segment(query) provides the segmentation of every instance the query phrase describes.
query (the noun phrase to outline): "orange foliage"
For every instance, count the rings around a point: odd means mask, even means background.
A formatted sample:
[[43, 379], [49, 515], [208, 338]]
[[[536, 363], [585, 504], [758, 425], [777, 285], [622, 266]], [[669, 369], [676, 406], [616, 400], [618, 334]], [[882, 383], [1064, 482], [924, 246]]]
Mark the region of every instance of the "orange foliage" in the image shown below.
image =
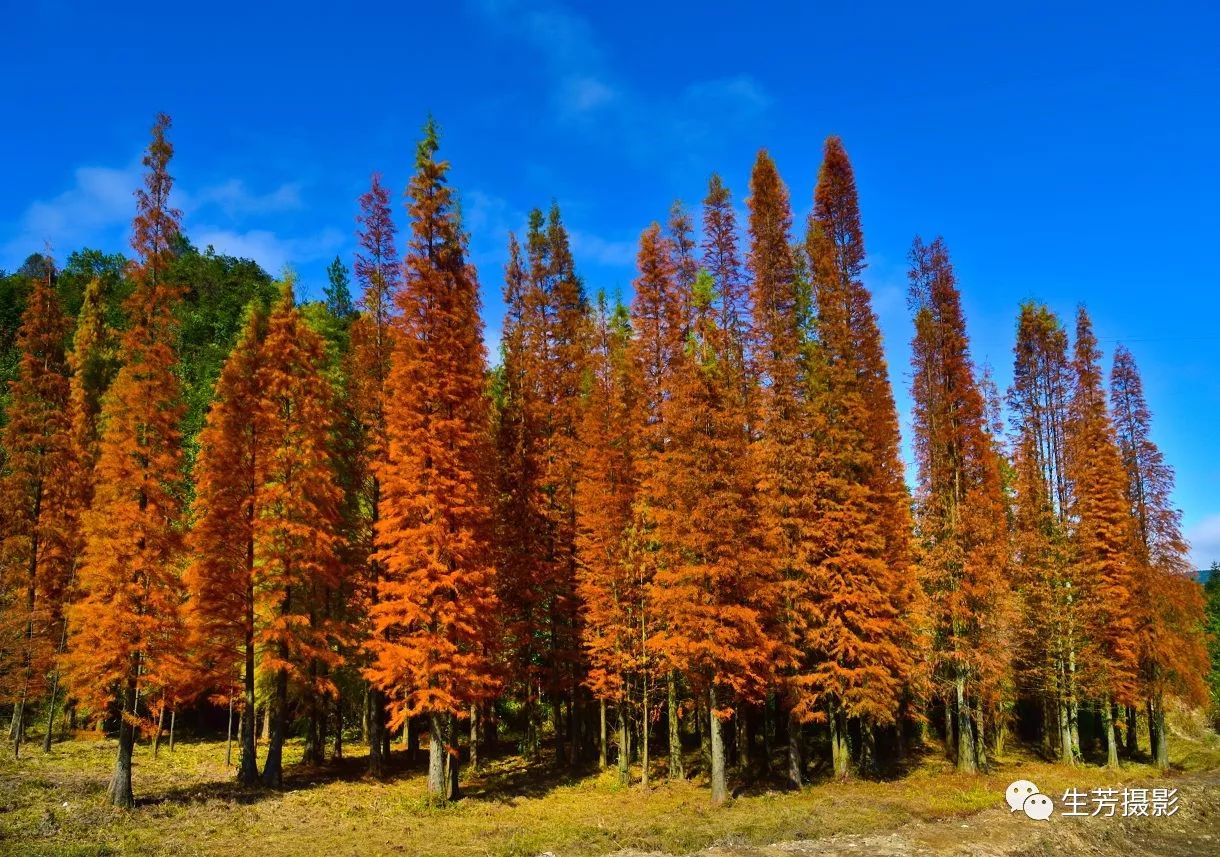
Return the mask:
[[374, 660], [365, 673], [370, 680], [389, 694], [392, 725], [401, 724], [406, 716], [423, 712], [463, 715], [472, 701], [485, 698], [495, 689], [488, 652], [497, 607], [490, 547], [488, 410], [476, 274], [465, 258], [465, 242], [446, 180], [448, 163], [434, 159], [438, 145], [435, 126], [430, 121], [417, 153], [417, 170], [408, 187], [411, 235], [400, 302], [400, 334], [393, 353], [386, 410], [390, 449], [381, 470], [382, 508], [376, 529], [377, 559], [384, 569], [372, 615], [376, 634], [365, 643]]
[[18, 744], [27, 702], [43, 697], [53, 659], [62, 637], [61, 616], [70, 578], [74, 549], [73, 489], [75, 465], [70, 416], [68, 366], [63, 349], [68, 326], [51, 282], [52, 273], [48, 260], [46, 276], [37, 278], [29, 295], [17, 339], [19, 361], [17, 377], [11, 382], [7, 420], [1, 440], [6, 456], [0, 476], [0, 700], [15, 706], [14, 722]]

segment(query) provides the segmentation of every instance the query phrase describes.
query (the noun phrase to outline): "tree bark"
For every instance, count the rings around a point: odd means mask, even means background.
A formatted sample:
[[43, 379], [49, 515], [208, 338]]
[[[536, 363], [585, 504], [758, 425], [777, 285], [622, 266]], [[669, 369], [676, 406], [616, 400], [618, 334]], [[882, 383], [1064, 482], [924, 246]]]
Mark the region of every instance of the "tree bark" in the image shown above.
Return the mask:
[[226, 770], [231, 764], [231, 755], [233, 728], [233, 702], [232, 693], [230, 695], [227, 718], [226, 741], [225, 764]]
[[1118, 742], [1114, 723], [1113, 704], [1110, 699], [1105, 699], [1101, 705], [1102, 725], [1107, 751], [1107, 760], [1106, 767], [1114, 769], [1118, 768]]
[[344, 726], [343, 717], [343, 699], [341, 687], [337, 686], [337, 690], [335, 702], [335, 730], [333, 746], [333, 758], [337, 760], [343, 758], [343, 730]]
[[154, 736], [153, 749], [153, 759], [157, 758], [164, 729], [165, 703], [163, 699], [158, 716], [157, 724]]
[[1163, 699], [1158, 698], [1154, 706], [1154, 710], [1156, 725], [1156, 736], [1154, 756], [1154, 762], [1161, 771], [1168, 770], [1170, 766], [1167, 724]]
[[617, 763], [620, 785], [630, 785], [629, 762], [630, 757], [629, 740], [629, 721], [625, 701], [621, 701], [618, 706], [619, 720], [619, 727]]
[[671, 671], [668, 678], [667, 686], [667, 710], [669, 754], [669, 779], [674, 780], [680, 780], [684, 779], [678, 708], [677, 679], [676, 672]]
[[379, 778], [384, 775], [386, 757], [383, 733], [385, 729], [384, 706], [383, 694], [378, 688], [369, 687], [367, 694], [367, 708], [366, 715], [369, 750], [367, 773], [372, 777]]
[[789, 784], [794, 788], [799, 789], [803, 786], [801, 738], [802, 726], [794, 712], [789, 711], [787, 724], [788, 738], [787, 754], [788, 764], [787, 776]]
[[1060, 739], [1059, 744], [1060, 762], [1065, 765], [1073, 765], [1075, 760], [1070, 719], [1069, 706], [1061, 699], [1057, 705]]
[[603, 699], [599, 701], [599, 713], [600, 717], [599, 732], [599, 770], [605, 771], [608, 765], [607, 746], [608, 735], [607, 724], [607, 710], [606, 701]]
[[48, 706], [46, 729], [43, 740], [43, 749], [44, 753], [49, 753], [51, 749], [54, 720], [59, 678], [58, 670], [56, 670], [53, 676]]
[[845, 713], [836, 701], [831, 701], [828, 716], [831, 739], [832, 763], [835, 779], [846, 780], [850, 775], [850, 760], [847, 730], [847, 719]]
[[642, 771], [641, 786], [646, 790], [649, 785], [649, 747], [650, 731], [649, 702], [647, 675], [645, 675], [642, 696], [641, 741], [641, 761]]
[[748, 770], [750, 763], [750, 749], [746, 705], [740, 697], [737, 701], [737, 707], [734, 715], [737, 764], [739, 771], [744, 772]]
[[255, 693], [255, 649], [253, 637], [253, 598], [252, 589], [247, 595], [247, 619], [244, 644], [244, 670], [243, 679], [244, 707], [239, 725], [240, 737], [240, 765], [237, 776], [238, 783], [251, 787], [257, 783], [259, 776], [257, 764], [256, 731], [257, 727]]
[[[276, 672], [272, 698], [268, 704], [270, 724], [270, 732], [268, 748], [263, 774], [263, 782], [268, 788], [281, 789], [283, 776], [282, 765], [283, 745], [285, 740], [287, 708], [287, 687], [288, 683], [287, 672], [281, 669]], [[281, 651], [281, 657], [286, 659], [287, 654]]]
[[956, 767], [959, 772], [972, 774], [977, 772], [973, 730], [970, 720], [969, 710], [965, 696], [965, 676], [959, 668], [956, 675], [955, 684], [955, 708], [957, 716], [957, 752]]
[[442, 714], [434, 711], [430, 716], [429, 750], [428, 790], [430, 795], [439, 800], [443, 801], [447, 799], [447, 784], [445, 774], [445, 744], [443, 733]]
[[716, 713], [717, 705], [717, 695], [714, 682], [709, 691], [708, 721], [711, 749], [711, 782], [712, 800], [714, 804], [721, 804], [728, 798], [725, 767], [725, 753], [722, 724]]
[[137, 701], [135, 672], [136, 668], [133, 663], [132, 673], [127, 680], [124, 691], [118, 728], [118, 746], [114, 771], [109, 785], [108, 794], [113, 805], [125, 808], [132, 808], [135, 802], [132, 787], [132, 760], [135, 738], [135, 725], [125, 716], [129, 711], [134, 718]]
[[479, 706], [472, 703], [470, 707], [469, 761], [469, 764], [472, 771], [478, 771], [480, 766], [479, 754], [480, 732], [480, 728]]
[[447, 788], [446, 799], [450, 801], [458, 799], [460, 795], [459, 788], [459, 775], [460, 759], [458, 741], [457, 716], [450, 714], [448, 718], [446, 737], [446, 784]]

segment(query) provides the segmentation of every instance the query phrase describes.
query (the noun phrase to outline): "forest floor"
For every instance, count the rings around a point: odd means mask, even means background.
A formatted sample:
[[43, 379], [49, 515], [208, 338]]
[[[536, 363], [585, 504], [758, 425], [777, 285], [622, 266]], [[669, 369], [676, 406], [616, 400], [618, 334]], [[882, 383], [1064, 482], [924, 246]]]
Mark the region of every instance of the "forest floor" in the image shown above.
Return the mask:
[[[238, 788], [224, 762], [224, 741], [180, 741], [172, 753], [163, 745], [156, 759], [147, 743], [137, 746], [134, 779], [138, 807], [128, 813], [105, 805], [105, 789], [115, 750], [114, 741], [83, 736], [58, 744], [45, 756], [36, 742], [26, 746], [17, 761], [8, 750], [0, 762], [0, 855], [199, 854], [309, 855], [313, 857], [348, 855], [616, 855], [620, 857], [695, 854], [705, 857], [778, 857], [782, 855], [1030, 855], [1097, 854], [1220, 855], [1220, 739], [1201, 731], [1192, 737], [1176, 733], [1171, 744], [1172, 770], [1164, 777], [1146, 763], [1130, 762], [1113, 772], [1093, 765], [1069, 768], [1048, 764], [1018, 745], [983, 776], [959, 775], [931, 746], [897, 779], [828, 782], [825, 770], [817, 767], [813, 784], [797, 792], [758, 782], [740, 786], [727, 806], [712, 807], [704, 778], [665, 782], [663, 760], [653, 771], [652, 788], [628, 787], [619, 785], [614, 771], [573, 774], [511, 756], [491, 759], [478, 774], [463, 770], [463, 799], [447, 806], [435, 806], [426, 799], [424, 759], [411, 766], [397, 746], [390, 776], [381, 783], [364, 778], [362, 754], [319, 768], [289, 766], [283, 792]], [[1170, 818], [1052, 818], [1041, 823], [1010, 812], [1002, 799], [1006, 786], [1015, 779], [1029, 779], [1057, 801], [1067, 787], [1177, 787], [1179, 811]], [[286, 759], [300, 758], [298, 743], [286, 749]]]

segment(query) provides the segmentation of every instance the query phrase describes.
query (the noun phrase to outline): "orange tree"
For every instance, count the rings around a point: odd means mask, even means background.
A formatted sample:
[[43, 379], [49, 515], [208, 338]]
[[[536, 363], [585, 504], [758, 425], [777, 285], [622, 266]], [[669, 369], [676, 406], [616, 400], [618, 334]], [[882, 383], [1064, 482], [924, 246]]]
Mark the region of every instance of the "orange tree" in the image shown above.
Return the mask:
[[410, 715], [425, 714], [430, 718], [429, 792], [442, 800], [456, 795], [457, 762], [451, 759], [446, 777], [446, 755], [454, 748], [453, 717], [465, 715], [470, 704], [494, 692], [489, 653], [496, 603], [490, 547], [489, 419], [477, 279], [466, 259], [465, 239], [447, 180], [448, 163], [434, 158], [439, 145], [436, 124], [430, 119], [417, 150], [416, 171], [408, 187], [411, 234], [400, 301], [400, 334], [393, 353], [386, 410], [388, 448], [385, 464], [379, 468], [383, 503], [376, 529], [377, 559], [383, 569], [372, 614], [375, 633], [365, 642], [373, 658], [366, 677], [389, 695], [392, 728]]

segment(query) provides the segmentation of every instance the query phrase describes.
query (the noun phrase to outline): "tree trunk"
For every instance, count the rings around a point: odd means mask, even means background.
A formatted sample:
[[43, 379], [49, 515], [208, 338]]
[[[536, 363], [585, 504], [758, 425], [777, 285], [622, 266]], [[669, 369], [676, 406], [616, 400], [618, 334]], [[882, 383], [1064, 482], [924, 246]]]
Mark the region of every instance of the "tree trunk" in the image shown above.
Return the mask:
[[169, 737], [169, 749], [171, 753], [174, 752], [175, 745], [176, 708], [171, 710]]
[[470, 710], [469, 758], [469, 765], [472, 771], [478, 771], [480, 766], [479, 756], [480, 728], [479, 706], [471, 703]]
[[125, 688], [118, 728], [118, 746], [114, 771], [109, 785], [108, 794], [113, 805], [129, 809], [134, 806], [134, 797], [132, 789], [132, 759], [135, 740], [135, 725], [124, 714], [130, 713], [134, 717], [137, 703], [135, 669], [133, 664], [133, 674], [128, 677]]
[[419, 754], [419, 736], [421, 729], [419, 718], [413, 718], [414, 722], [413, 728], [408, 721], [409, 732], [408, 739], [408, 761], [413, 764], [417, 761]]
[[154, 737], [153, 748], [153, 759], [157, 758], [164, 728], [165, 703], [163, 699], [158, 716], [157, 724]]
[[1150, 755], [1155, 756], [1156, 750], [1158, 743], [1156, 720], [1153, 699], [1150, 697], [1145, 700], [1146, 717], [1149, 735], [1150, 751]]
[[969, 711], [965, 695], [965, 676], [959, 668], [956, 675], [955, 684], [955, 708], [957, 715], [957, 754], [956, 765], [958, 772], [972, 774], [977, 772], [973, 730], [970, 720]]
[[948, 695], [944, 695], [944, 715], [943, 719], [944, 731], [944, 751], [947, 758], [955, 759], [957, 751], [957, 743], [954, 738], [954, 704], [952, 700]]
[[1107, 758], [1106, 767], [1114, 769], [1118, 768], [1118, 744], [1114, 721], [1114, 710], [1112, 701], [1106, 698], [1101, 704], [1102, 725], [1107, 751]]
[[430, 716], [429, 750], [428, 790], [430, 795], [436, 799], [443, 801], [447, 799], [447, 784], [445, 774], [445, 744], [443, 734], [442, 714], [434, 711]]
[[459, 775], [460, 757], [457, 744], [458, 740], [457, 717], [453, 715], [448, 715], [447, 722], [445, 757], [447, 762], [446, 775], [446, 785], [447, 789], [446, 800], [456, 800], [460, 797], [459, 788]]
[[1126, 728], [1125, 732], [1126, 744], [1125, 749], [1128, 756], [1134, 756], [1139, 752], [1138, 741], [1138, 733], [1137, 728], [1138, 722], [1136, 710], [1134, 706], [1129, 705], [1125, 707], [1126, 716], [1125, 723]]
[[240, 738], [240, 765], [237, 776], [238, 782], [245, 786], [254, 786], [259, 778], [257, 762], [256, 731], [257, 727], [255, 693], [255, 649], [253, 637], [253, 616], [252, 595], [248, 595], [247, 604], [247, 624], [245, 633], [243, 682], [244, 702], [242, 717], [239, 724]]
[[629, 723], [626, 704], [624, 700], [618, 705], [619, 721], [619, 730], [617, 760], [620, 785], [630, 785], [629, 762], [630, 755], [629, 742]]
[[1163, 699], [1158, 698], [1154, 707], [1156, 726], [1156, 737], [1154, 755], [1155, 765], [1162, 771], [1168, 770], [1170, 766], [1169, 757], [1168, 731]]
[[975, 726], [975, 741], [976, 759], [978, 770], [985, 772], [989, 770], [987, 754], [987, 745], [985, 727], [985, 718], [981, 700], [976, 702], [973, 710], [973, 718]]
[[716, 713], [717, 705], [717, 698], [716, 689], [713, 683], [709, 691], [708, 721], [711, 749], [711, 782], [712, 800], [714, 804], [722, 804], [728, 797], [726, 780], [725, 763], [725, 753], [722, 724]]
[[228, 708], [226, 740], [225, 765], [226, 769], [231, 766], [231, 753], [233, 729], [233, 698], [231, 693]]
[[343, 702], [342, 689], [337, 684], [337, 690], [335, 702], [335, 730], [333, 746], [333, 758], [338, 760], [343, 758], [343, 731], [344, 727], [343, 716]]
[[53, 675], [48, 705], [48, 709], [46, 725], [46, 731], [44, 735], [42, 748], [45, 753], [49, 753], [52, 745], [52, 738], [59, 680], [59, 673], [57, 669]]
[[668, 678], [668, 691], [667, 707], [669, 754], [669, 779], [674, 780], [680, 780], [684, 779], [678, 707], [677, 674], [671, 671]]
[[769, 693], [764, 703], [764, 721], [763, 725], [764, 739], [764, 772], [768, 775], [772, 774], [774, 757], [775, 729], [774, 695]]
[[645, 676], [642, 695], [641, 740], [641, 764], [642, 768], [641, 783], [642, 788], [646, 790], [649, 785], [649, 756], [650, 730], [649, 701], [647, 676]]
[[744, 772], [748, 770], [750, 762], [749, 753], [750, 749], [747, 717], [747, 713], [744, 700], [739, 698], [734, 716], [737, 764], [739, 771]]
[[1065, 765], [1073, 765], [1075, 761], [1073, 750], [1073, 738], [1071, 729], [1069, 705], [1061, 698], [1057, 704], [1058, 724], [1060, 739], [1059, 744], [1060, 762]]
[[847, 730], [847, 720], [844, 712], [836, 702], [831, 701], [828, 719], [830, 730], [833, 769], [835, 778], [845, 781], [850, 775], [850, 760]]
[[599, 701], [599, 713], [600, 717], [599, 730], [599, 770], [605, 771], [608, 765], [607, 746], [608, 737], [607, 722], [607, 710], [606, 701], [603, 699]]
[[[266, 760], [264, 765], [263, 782], [268, 788], [281, 789], [283, 776], [282, 765], [283, 745], [285, 740], [287, 709], [287, 687], [288, 683], [287, 672], [281, 669], [276, 672], [272, 698], [269, 702], [270, 735]], [[281, 652], [281, 657], [287, 659], [287, 653]]]
[[802, 738], [802, 725], [794, 712], [790, 711], [788, 717], [788, 782], [793, 788], [800, 789], [803, 785], [801, 736]]
[[[385, 745], [382, 734], [385, 729], [384, 706], [383, 694], [378, 688], [369, 687], [367, 694], [367, 707], [366, 716], [369, 751], [367, 771], [370, 777], [379, 778], [384, 775], [386, 757], [384, 753]], [[439, 789], [436, 794], [440, 794]]]

